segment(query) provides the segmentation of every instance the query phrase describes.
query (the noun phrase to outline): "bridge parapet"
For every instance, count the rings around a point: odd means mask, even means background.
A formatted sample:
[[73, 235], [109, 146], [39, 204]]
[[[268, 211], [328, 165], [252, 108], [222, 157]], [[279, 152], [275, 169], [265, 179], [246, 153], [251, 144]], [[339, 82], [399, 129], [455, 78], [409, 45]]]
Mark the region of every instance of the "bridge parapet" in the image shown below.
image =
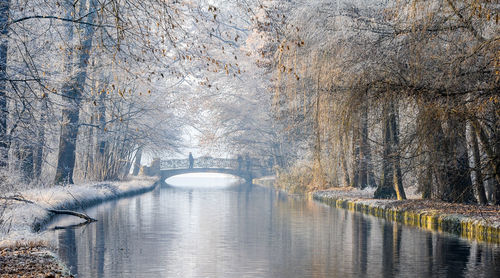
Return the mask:
[[[234, 169], [238, 169], [238, 161], [235, 159], [230, 159], [207, 157], [201, 157], [194, 159], [194, 163], [193, 168], [219, 168]], [[167, 160], [161, 160], [161, 170], [176, 169], [182, 169], [189, 168], [189, 163], [188, 159], [171, 159]]]
[[[216, 158], [206, 156], [195, 158], [194, 161], [193, 168], [198, 169], [223, 169], [232, 170], [231, 173], [235, 173], [240, 176], [262, 176], [272, 174], [272, 167], [265, 162], [255, 158], [251, 158], [249, 163], [244, 159], [237, 160], [239, 159]], [[160, 167], [161, 171], [189, 169], [189, 158], [183, 159], [175, 159], [161, 160]]]

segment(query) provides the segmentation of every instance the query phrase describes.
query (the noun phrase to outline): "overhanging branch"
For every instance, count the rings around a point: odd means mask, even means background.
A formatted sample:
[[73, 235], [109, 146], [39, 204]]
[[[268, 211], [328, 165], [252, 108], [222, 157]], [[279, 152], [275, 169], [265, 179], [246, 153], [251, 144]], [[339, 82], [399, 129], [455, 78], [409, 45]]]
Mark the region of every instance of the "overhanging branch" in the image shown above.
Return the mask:
[[13, 20], [13, 21], [7, 23], [7, 27], [13, 24], [20, 23], [20, 22], [32, 19], [45, 19], [58, 20], [62, 21], [69, 22], [96, 27], [103, 27], [114, 28], [114, 26], [108, 25], [95, 24], [93, 23], [83, 21], [80, 19], [72, 19], [55, 16], [39, 15], [31, 15], [33, 16], [28, 16]]

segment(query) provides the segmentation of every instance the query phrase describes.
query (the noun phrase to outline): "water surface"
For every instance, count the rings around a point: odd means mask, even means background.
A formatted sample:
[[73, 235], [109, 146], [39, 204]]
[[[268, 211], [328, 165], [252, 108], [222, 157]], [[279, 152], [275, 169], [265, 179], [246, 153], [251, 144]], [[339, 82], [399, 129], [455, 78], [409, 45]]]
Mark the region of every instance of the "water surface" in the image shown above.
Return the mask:
[[[237, 179], [218, 176], [177, 176], [166, 181], [177, 186], [163, 186], [140, 196], [105, 203], [86, 211], [99, 221], [83, 227], [56, 231], [60, 256], [79, 277], [343, 277], [500, 277], [500, 248], [496, 245], [480, 244], [449, 235], [439, 234], [397, 224], [373, 217], [330, 207], [314, 201], [291, 197], [275, 191], [255, 186], [240, 184]], [[54, 225], [69, 225], [74, 218], [61, 216]]]

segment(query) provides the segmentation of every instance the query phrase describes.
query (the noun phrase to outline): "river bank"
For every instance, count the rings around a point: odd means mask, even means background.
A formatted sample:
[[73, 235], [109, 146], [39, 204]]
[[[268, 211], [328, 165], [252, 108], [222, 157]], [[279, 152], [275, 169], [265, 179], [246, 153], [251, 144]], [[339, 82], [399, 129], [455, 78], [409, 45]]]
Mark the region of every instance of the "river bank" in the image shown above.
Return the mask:
[[[411, 199], [402, 201], [381, 199], [373, 199], [373, 190], [360, 190], [353, 188], [331, 188], [331, 189], [309, 193], [314, 199], [335, 207], [356, 211], [428, 230], [435, 231], [445, 232], [461, 236], [471, 240], [494, 243], [500, 243], [500, 206], [491, 206], [448, 203], [436, 200]], [[264, 180], [254, 179], [255, 184], [268, 187], [272, 184], [272, 179], [268, 177]]]
[[135, 177], [125, 181], [95, 183], [32, 189], [8, 197], [14, 197], [18, 199], [24, 199], [34, 202], [29, 203], [11, 199], [1, 200], [0, 247], [0, 277], [72, 277], [52, 251], [51, 243], [46, 240], [44, 227], [55, 215], [48, 210], [81, 210], [105, 201], [138, 194], [153, 190], [157, 185], [158, 177]]

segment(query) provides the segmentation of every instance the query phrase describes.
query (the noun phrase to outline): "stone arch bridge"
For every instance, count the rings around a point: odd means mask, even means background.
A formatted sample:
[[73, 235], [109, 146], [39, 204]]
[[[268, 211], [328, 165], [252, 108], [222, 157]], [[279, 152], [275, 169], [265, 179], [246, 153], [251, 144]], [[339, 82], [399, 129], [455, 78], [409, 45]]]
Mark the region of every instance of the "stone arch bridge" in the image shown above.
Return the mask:
[[248, 182], [251, 182], [253, 178], [256, 178], [271, 174], [271, 166], [255, 158], [245, 159], [234, 159], [216, 158], [205, 156], [203, 157], [195, 158], [192, 169], [189, 166], [189, 159], [172, 159], [166, 160], [154, 159], [150, 167], [144, 167], [144, 174], [154, 176], [154, 175], [161, 176], [163, 180], [176, 175], [192, 173], [215, 173], [228, 174], [240, 177], [244, 179]]

